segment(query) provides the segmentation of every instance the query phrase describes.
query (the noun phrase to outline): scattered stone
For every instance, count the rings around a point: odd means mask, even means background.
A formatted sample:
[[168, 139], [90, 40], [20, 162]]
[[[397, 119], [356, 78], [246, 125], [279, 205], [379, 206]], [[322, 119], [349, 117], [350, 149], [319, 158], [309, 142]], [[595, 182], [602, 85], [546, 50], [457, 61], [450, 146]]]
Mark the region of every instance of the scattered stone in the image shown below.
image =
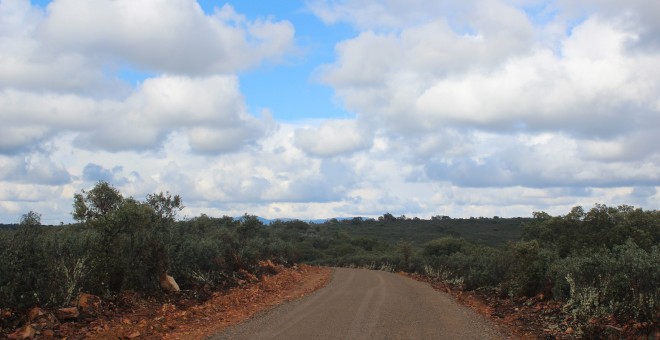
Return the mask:
[[[61, 312], [56, 309], [34, 310], [35, 320], [22, 324], [17, 323], [27, 321], [29, 309], [19, 318], [14, 310], [0, 309], [0, 339], [7, 339], [12, 331], [12, 339], [86, 339], [128, 339], [132, 335], [137, 339], [160, 339], [170, 335], [174, 338], [182, 339], [201, 338], [215, 333], [220, 329], [239, 322], [261, 308], [269, 308], [279, 301], [285, 301], [294, 297], [301, 296], [303, 291], [308, 292], [321, 286], [332, 275], [328, 268], [313, 268], [302, 265], [296, 270], [276, 265], [281, 271], [278, 275], [268, 276], [268, 280], [244, 288], [208, 290], [209, 299], [202, 301], [198, 298], [200, 292], [194, 292], [165, 296], [161, 299], [134, 293], [124, 292], [113, 300], [102, 300], [94, 295], [82, 294], [74, 299], [72, 305], [84, 307], [78, 309], [80, 316], [72, 322], [59, 322], [57, 317]], [[58, 322], [57, 326], [51, 328], [43, 326], [41, 322], [50, 318]], [[84, 313], [83, 308], [96, 312], [94, 316]], [[314, 278], [304, 279], [303, 273], [310, 273]], [[303, 287], [298, 287], [298, 282], [306, 282]], [[295, 293], [290, 290], [296, 288]]]
[[56, 327], [59, 323], [56, 317], [51, 313], [45, 311], [38, 307], [34, 307], [28, 314], [28, 318], [33, 327], [37, 330], [50, 329]]
[[81, 293], [78, 299], [77, 306], [82, 313], [92, 316], [96, 315], [100, 312], [101, 308], [101, 303], [102, 301], [100, 297], [93, 295], [85, 293]]
[[280, 268], [273, 263], [269, 258], [268, 260], [264, 261], [262, 261], [259, 263], [262, 269], [263, 270], [267, 273], [271, 275], [272, 275], [276, 274], [280, 272]]
[[133, 339], [141, 336], [141, 333], [138, 331], [134, 331], [136, 332], [133, 332], [126, 336], [127, 339]]
[[616, 327], [612, 325], [605, 325], [605, 327], [616, 331], [619, 332], [623, 332], [623, 329], [618, 327]]
[[65, 308], [61, 308], [56, 311], [56, 313], [57, 317], [61, 320], [67, 320], [76, 319], [78, 318], [80, 314], [78, 308], [79, 307], [69, 307]]
[[180, 289], [174, 278], [166, 273], [163, 273], [160, 278], [160, 285], [163, 290], [170, 292], [178, 292], [181, 290]]
[[28, 314], [28, 318], [30, 321], [34, 321], [38, 319], [40, 317], [46, 315], [45, 311], [38, 307], [33, 307]]
[[9, 339], [32, 339], [36, 336], [36, 331], [34, 327], [33, 328], [31, 324], [29, 324], [24, 327], [19, 329], [15, 332], [9, 335]]

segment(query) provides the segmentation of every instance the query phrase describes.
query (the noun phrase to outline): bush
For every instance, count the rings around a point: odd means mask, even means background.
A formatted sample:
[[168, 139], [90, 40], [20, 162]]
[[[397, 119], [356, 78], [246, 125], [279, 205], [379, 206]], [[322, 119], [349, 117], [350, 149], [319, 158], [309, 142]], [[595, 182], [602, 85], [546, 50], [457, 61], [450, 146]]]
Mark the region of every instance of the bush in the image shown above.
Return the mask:
[[566, 258], [557, 264], [556, 276], [563, 276], [563, 280], [558, 278], [559, 285], [555, 286], [556, 296], [568, 300], [566, 307], [574, 316], [583, 321], [587, 321], [590, 317], [599, 317], [612, 315], [622, 321], [631, 320], [659, 322], [660, 308], [660, 251], [656, 245], [648, 253], [630, 240], [623, 245], [588, 256]]
[[438, 257], [449, 256], [457, 252], [463, 252], [472, 246], [471, 244], [463, 239], [453, 237], [449, 236], [451, 237], [446, 237], [435, 239], [424, 244], [422, 252], [425, 257]]
[[22, 308], [38, 304], [47, 305], [52, 303], [56, 298], [57, 293], [52, 283], [52, 279], [55, 274], [53, 259], [49, 251], [50, 245], [46, 238], [45, 231], [40, 222], [40, 215], [34, 212], [29, 212], [23, 216], [17, 230], [12, 233], [11, 240], [3, 251], [0, 263], [0, 301], [9, 306], [15, 306]]
[[558, 258], [556, 254], [550, 250], [541, 248], [537, 240], [531, 241], [520, 241], [512, 244], [508, 250], [508, 257], [510, 264], [506, 279], [503, 283], [504, 290], [511, 296], [525, 296], [529, 297], [542, 293], [547, 296], [551, 295], [552, 283], [549, 273], [552, 264]]
[[505, 279], [510, 265], [509, 261], [502, 250], [486, 246], [476, 246], [462, 239], [451, 237], [446, 237], [430, 241], [423, 246], [422, 255], [425, 271], [430, 271], [436, 273], [449, 281], [460, 282], [463, 288], [469, 290], [485, 287], [495, 288]]
[[200, 237], [196, 235], [188, 235], [188, 237], [181, 238], [179, 242], [168, 255], [171, 260], [171, 264], [170, 268], [171, 274], [175, 276], [179, 282], [181, 287], [188, 287], [200, 284], [207, 284], [214, 285], [221, 282], [224, 277], [223, 273], [229, 271], [228, 265], [225, 260], [226, 246], [221, 240], [222, 238], [217, 234], [212, 237]]

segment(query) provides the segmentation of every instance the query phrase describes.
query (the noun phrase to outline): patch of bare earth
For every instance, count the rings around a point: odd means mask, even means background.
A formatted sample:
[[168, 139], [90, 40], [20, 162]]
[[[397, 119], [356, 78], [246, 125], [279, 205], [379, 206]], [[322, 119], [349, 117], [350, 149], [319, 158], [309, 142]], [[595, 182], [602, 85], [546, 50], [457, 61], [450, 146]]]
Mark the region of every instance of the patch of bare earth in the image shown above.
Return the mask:
[[[25, 334], [37, 339], [57, 338], [76, 339], [202, 339], [249, 318], [276, 305], [305, 296], [324, 286], [330, 278], [332, 270], [328, 268], [301, 265], [288, 268], [277, 266], [276, 274], [266, 275], [259, 279], [250, 274], [246, 274], [237, 287], [218, 292], [204, 291], [184, 291], [163, 296], [145, 296], [130, 292], [124, 292], [111, 301], [100, 301], [96, 309], [87, 314], [81, 309], [81, 316], [67, 320], [59, 320], [53, 316], [58, 315], [58, 311], [41, 310], [46, 316], [34, 318], [26, 316], [27, 322], [10, 334], [6, 333], [0, 328], [0, 338], [8, 337], [22, 338]], [[53, 320], [47, 323], [41, 320]]]
[[[239, 323], [250, 318], [256, 314], [262, 312], [282, 303], [300, 298], [309, 294], [326, 285], [331, 275], [331, 268], [302, 265], [295, 270], [288, 270], [271, 277], [264, 276], [265, 280], [247, 287], [241, 287], [233, 289], [226, 294], [217, 294], [207, 303], [192, 308], [193, 316], [182, 322], [176, 330], [165, 335], [164, 339], [199, 339], [217, 333], [225, 328]], [[187, 315], [181, 314], [181, 318], [185, 319]]]

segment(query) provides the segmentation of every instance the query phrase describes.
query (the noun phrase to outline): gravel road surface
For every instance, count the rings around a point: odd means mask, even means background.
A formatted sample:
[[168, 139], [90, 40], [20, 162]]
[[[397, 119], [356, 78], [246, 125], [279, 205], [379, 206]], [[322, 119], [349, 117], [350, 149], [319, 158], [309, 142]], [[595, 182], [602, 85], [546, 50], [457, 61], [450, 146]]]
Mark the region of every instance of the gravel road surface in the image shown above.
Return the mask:
[[394, 339], [508, 339], [491, 322], [467, 308], [456, 303], [447, 294], [434, 290], [428, 285], [396, 274], [372, 270], [339, 268], [334, 271], [333, 278], [327, 286], [304, 298], [275, 308], [239, 325], [229, 328], [211, 339]]

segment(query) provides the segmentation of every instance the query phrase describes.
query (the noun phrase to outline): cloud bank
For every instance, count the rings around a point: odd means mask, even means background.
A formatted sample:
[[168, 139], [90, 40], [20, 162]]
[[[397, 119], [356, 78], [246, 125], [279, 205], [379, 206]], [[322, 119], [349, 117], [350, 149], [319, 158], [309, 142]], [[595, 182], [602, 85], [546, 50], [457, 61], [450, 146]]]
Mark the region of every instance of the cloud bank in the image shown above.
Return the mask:
[[126, 194], [138, 197], [161, 190], [183, 195], [187, 214], [240, 215], [246, 212], [267, 217], [320, 218], [338, 216], [374, 216], [389, 212], [411, 216], [528, 216], [537, 209], [561, 214], [573, 205], [632, 204], [655, 210], [660, 202], [660, 153], [655, 146], [660, 143], [660, 6], [656, 1], [519, 1], [479, 0], [456, 3], [392, 0], [366, 3], [354, 0], [322, 0], [305, 2], [303, 11], [331, 29], [335, 25], [350, 25], [355, 35], [336, 41], [333, 60], [317, 64], [310, 77], [331, 88], [346, 117], [314, 117], [301, 121], [278, 121], [267, 109], [257, 113], [240, 88], [242, 74], [265, 67], [280, 68], [292, 54], [305, 63], [296, 35], [299, 28], [284, 16], [263, 13], [263, 18], [249, 18], [228, 4], [206, 13], [196, 1], [111, 1], [55, 0], [43, 8], [24, 0], [0, 1], [0, 221], [13, 222], [29, 210], [41, 212], [46, 223], [69, 221], [73, 193], [106, 179]]

